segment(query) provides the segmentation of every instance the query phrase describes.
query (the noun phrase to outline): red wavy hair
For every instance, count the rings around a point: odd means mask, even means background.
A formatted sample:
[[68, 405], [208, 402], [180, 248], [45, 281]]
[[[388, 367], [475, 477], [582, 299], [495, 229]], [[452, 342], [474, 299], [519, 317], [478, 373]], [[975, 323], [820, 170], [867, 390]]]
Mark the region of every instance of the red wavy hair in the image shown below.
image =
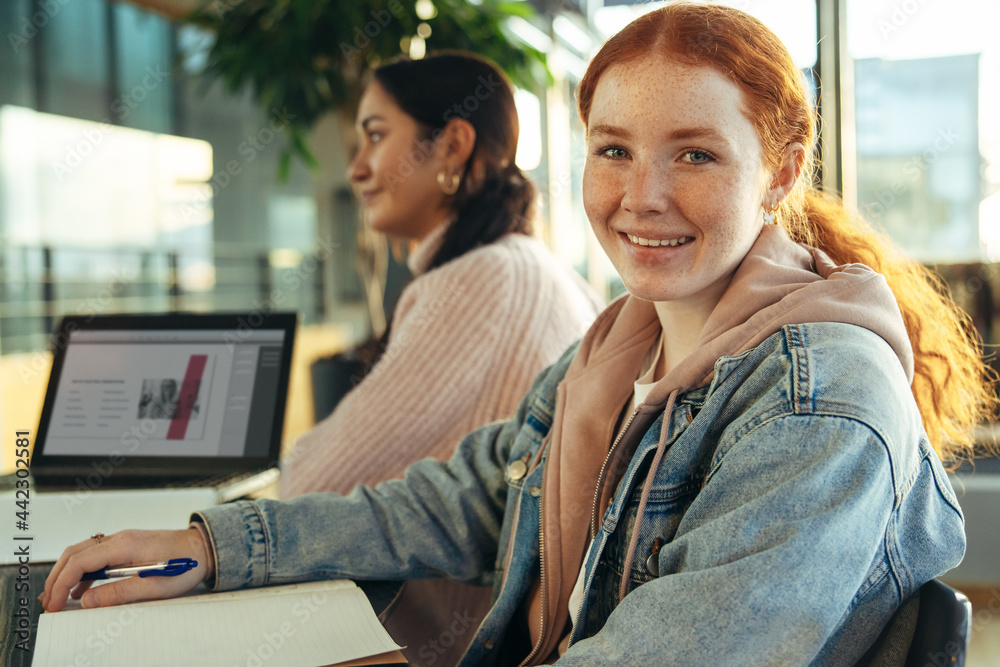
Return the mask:
[[839, 198], [818, 191], [814, 184], [817, 116], [804, 86], [804, 79], [783, 43], [762, 22], [743, 12], [726, 6], [678, 2], [641, 16], [607, 41], [590, 63], [578, 89], [578, 110], [586, 127], [596, 87], [606, 68], [638, 59], [656, 51], [683, 65], [710, 67], [724, 74], [741, 89], [745, 115], [755, 127], [762, 146], [765, 166], [776, 174], [786, 146], [797, 141], [807, 148], [803, 175], [779, 207], [778, 220], [795, 240], [823, 249], [838, 264], [861, 262], [884, 275], [900, 307], [915, 357], [915, 375], [911, 388], [931, 444], [941, 459], [954, 465], [974, 451], [973, 427], [994, 417], [997, 404], [992, 371], [983, 363], [980, 342], [967, 314], [950, 299], [945, 283], [935, 274], [897, 249], [889, 238], [856, 215], [849, 213]]

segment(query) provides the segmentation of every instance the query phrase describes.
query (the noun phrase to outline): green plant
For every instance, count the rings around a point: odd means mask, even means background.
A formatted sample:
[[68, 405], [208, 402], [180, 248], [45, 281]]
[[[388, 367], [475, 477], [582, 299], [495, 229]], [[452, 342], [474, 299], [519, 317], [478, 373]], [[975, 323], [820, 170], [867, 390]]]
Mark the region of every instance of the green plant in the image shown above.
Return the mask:
[[526, 2], [505, 0], [364, 0], [215, 0], [189, 15], [186, 20], [216, 33], [203, 73], [206, 84], [220, 79], [231, 93], [248, 88], [264, 110], [279, 109], [294, 117], [289, 130], [289, 143], [282, 155], [280, 173], [285, 177], [295, 154], [311, 166], [316, 163], [305, 142], [306, 133], [322, 115], [334, 110], [353, 117], [366, 69], [402, 53], [404, 46], [420, 32], [430, 32], [425, 41], [427, 50], [466, 49], [497, 61], [516, 85], [531, 88], [550, 80], [543, 53], [524, 44], [510, 33], [505, 24], [510, 17], [530, 18], [534, 11]]

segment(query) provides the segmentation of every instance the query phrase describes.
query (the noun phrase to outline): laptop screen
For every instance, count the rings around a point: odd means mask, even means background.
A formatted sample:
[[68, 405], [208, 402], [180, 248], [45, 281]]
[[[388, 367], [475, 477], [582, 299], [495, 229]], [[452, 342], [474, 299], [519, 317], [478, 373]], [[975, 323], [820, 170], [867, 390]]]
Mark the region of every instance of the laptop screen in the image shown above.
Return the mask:
[[66, 318], [54, 339], [56, 350], [32, 467], [102, 460], [126, 460], [122, 470], [155, 467], [157, 472], [172, 473], [249, 469], [249, 464], [216, 466], [212, 462], [274, 462], [279, 454], [295, 315], [258, 315], [252, 327], [245, 315], [184, 315], [110, 316], [102, 318]]

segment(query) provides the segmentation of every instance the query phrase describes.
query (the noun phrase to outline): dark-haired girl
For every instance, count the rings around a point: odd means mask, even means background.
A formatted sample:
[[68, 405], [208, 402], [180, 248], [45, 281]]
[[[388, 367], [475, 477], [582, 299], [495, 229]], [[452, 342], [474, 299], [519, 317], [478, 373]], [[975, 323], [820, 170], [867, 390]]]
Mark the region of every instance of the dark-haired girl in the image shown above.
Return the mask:
[[595, 294], [577, 275], [560, 264], [531, 233], [535, 189], [515, 164], [519, 122], [507, 78], [492, 63], [470, 54], [446, 53], [421, 60], [402, 60], [376, 68], [361, 100], [355, 124], [360, 146], [347, 171], [371, 227], [391, 238], [415, 243], [407, 263], [416, 277], [398, 301], [386, 351], [367, 378], [345, 397], [332, 414], [299, 439], [283, 467], [281, 494], [284, 499], [315, 491], [349, 492], [356, 486], [401, 477], [408, 465], [427, 456], [447, 460], [464, 434], [487, 423], [510, 416], [536, 374], [583, 334], [601, 308]]

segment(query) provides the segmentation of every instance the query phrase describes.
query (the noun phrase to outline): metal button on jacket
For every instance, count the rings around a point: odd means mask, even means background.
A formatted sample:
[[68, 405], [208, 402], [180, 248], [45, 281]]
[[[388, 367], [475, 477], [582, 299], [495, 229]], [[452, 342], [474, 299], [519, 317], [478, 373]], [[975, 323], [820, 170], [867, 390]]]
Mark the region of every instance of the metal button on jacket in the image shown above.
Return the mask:
[[658, 555], [662, 545], [662, 540], [659, 538], [655, 538], [650, 554], [646, 561], [647, 570], [655, 577], [659, 577], [659, 568]]
[[527, 471], [527, 464], [521, 460], [517, 460], [509, 465], [507, 471], [510, 478], [515, 481], [523, 478]]
[[659, 577], [659, 572], [658, 553], [652, 553], [648, 558], [646, 562], [646, 566], [649, 572], [655, 577]]

